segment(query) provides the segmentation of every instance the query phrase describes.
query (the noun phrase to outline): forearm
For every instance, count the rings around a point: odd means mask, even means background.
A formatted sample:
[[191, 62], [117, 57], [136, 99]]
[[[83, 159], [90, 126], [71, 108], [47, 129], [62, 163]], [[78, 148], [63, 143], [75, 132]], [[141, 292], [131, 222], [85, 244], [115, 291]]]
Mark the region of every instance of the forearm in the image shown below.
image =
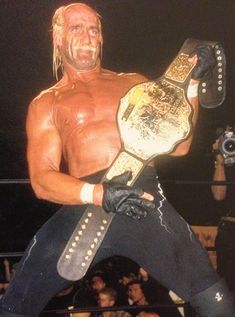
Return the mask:
[[[214, 199], [218, 200], [222, 200], [225, 199], [227, 191], [227, 186], [225, 185], [213, 185], [212, 184], [211, 189]], [[215, 162], [215, 169], [213, 177], [213, 181], [226, 181], [226, 176], [225, 171], [224, 164], [220, 162]]]
[[8, 281], [9, 282], [11, 278], [10, 266], [9, 262], [4, 262], [5, 272], [5, 277], [6, 281]]
[[[84, 204], [84, 199], [81, 198], [81, 191], [85, 183], [77, 178], [71, 176], [54, 170], [48, 171], [42, 171], [31, 175], [31, 184], [36, 195], [40, 199], [48, 200], [49, 201], [60, 204], [76, 205], [77, 204]], [[94, 188], [94, 192], [89, 196], [93, 195], [93, 200], [94, 204], [100, 205], [102, 200], [102, 191], [103, 189], [101, 184], [97, 184]]]

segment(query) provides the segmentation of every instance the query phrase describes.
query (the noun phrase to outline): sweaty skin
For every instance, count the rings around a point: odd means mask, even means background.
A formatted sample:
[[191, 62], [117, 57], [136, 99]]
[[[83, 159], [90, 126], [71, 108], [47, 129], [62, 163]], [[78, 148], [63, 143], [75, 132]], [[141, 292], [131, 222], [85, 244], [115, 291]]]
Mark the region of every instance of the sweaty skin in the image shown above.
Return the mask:
[[[120, 74], [103, 69], [100, 64], [100, 53], [102, 42], [102, 36], [97, 15], [91, 8], [80, 4], [76, 4], [68, 7], [64, 13], [64, 24], [62, 32], [53, 32], [54, 40], [61, 53], [64, 71], [62, 79], [54, 86], [43, 92], [32, 101], [29, 108], [27, 119], [27, 127], [28, 143], [27, 154], [31, 183], [38, 198], [44, 199], [61, 204], [81, 204], [80, 191], [84, 183], [80, 178], [108, 168], [119, 151], [121, 145], [116, 121], [116, 117], [119, 101], [131, 87], [148, 79], [138, 74]], [[171, 155], [184, 155], [188, 152], [191, 142], [191, 137], [181, 143]], [[102, 206], [103, 184], [96, 184], [94, 192], [94, 203]], [[197, 98], [191, 98], [190, 102], [193, 109], [193, 125], [196, 121], [198, 102]], [[69, 169], [64, 174], [61, 170], [62, 155]], [[145, 193], [145, 197], [151, 200], [152, 196]]]

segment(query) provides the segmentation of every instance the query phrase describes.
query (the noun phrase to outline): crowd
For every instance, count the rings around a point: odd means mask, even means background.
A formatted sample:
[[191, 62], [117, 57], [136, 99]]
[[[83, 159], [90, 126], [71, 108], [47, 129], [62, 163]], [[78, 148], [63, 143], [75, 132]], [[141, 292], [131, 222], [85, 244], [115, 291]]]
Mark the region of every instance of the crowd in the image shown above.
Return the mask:
[[[44, 311], [56, 309], [72, 308], [74, 309], [94, 307], [100, 308], [118, 306], [127, 310], [107, 311], [101, 313], [97, 312], [87, 312], [88, 316], [97, 317], [131, 317], [135, 316], [144, 317], [166, 317], [171, 316], [180, 317], [181, 313], [175, 307], [168, 310], [164, 308], [149, 309], [137, 308], [135, 307], [141, 305], [167, 304], [172, 305], [174, 302], [169, 294], [169, 290], [164, 287], [149, 275], [145, 270], [130, 259], [118, 256], [114, 256], [105, 260], [89, 270], [85, 277], [81, 280], [72, 284], [67, 288], [60, 292], [49, 302]], [[79, 317], [80, 315], [75, 313], [73, 317]], [[129, 310], [130, 305], [134, 306]]]
[[11, 280], [15, 273], [16, 265], [7, 258], [4, 258], [3, 261], [0, 262], [0, 298], [2, 297], [6, 290], [9, 285], [10, 280]]
[[[183, 309], [174, 307], [169, 309], [163, 308], [143, 308], [142, 305], [154, 305], [162, 304], [171, 306], [174, 302], [170, 295], [169, 290], [164, 287], [149, 275], [145, 270], [130, 259], [118, 256], [114, 256], [101, 262], [97, 265], [89, 270], [85, 277], [81, 280], [73, 283], [55, 295], [49, 302], [40, 316], [43, 317], [56, 315], [56, 310], [81, 309], [87, 308], [88, 312], [82, 314], [88, 317], [169, 317], [181, 317], [183, 314]], [[3, 295], [15, 271], [16, 264], [11, 263], [6, 257], [2, 262], [1, 273], [1, 295]], [[123, 308], [120, 310], [115, 310], [100, 312], [93, 312], [94, 308], [115, 307]], [[73, 317], [81, 317], [81, 313], [72, 313]], [[92, 306], [92, 312], [88, 311]], [[140, 308], [135, 306], [141, 306]]]

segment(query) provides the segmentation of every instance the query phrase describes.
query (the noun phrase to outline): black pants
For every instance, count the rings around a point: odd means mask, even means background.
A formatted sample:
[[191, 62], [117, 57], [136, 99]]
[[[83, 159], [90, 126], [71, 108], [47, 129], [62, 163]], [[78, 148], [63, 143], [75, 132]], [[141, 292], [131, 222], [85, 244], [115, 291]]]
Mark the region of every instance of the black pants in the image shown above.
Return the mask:
[[[165, 199], [153, 169], [147, 168], [138, 181], [136, 185], [155, 195], [157, 203], [157, 207], [155, 211], [150, 212], [146, 218], [137, 221], [125, 216], [115, 216], [109, 228], [105, 238], [94, 260], [93, 265], [105, 258], [114, 255], [126, 256], [135, 261], [147, 271], [163, 285], [172, 290], [185, 300], [189, 300], [193, 296], [217, 282], [218, 278], [209, 261], [207, 254], [191, 230], [190, 227]], [[44, 307], [51, 297], [69, 283], [58, 275], [56, 265], [62, 251], [72, 232], [86, 207], [84, 206], [64, 206], [36, 233], [22, 258], [15, 277], [11, 283], [2, 301], [2, 308], [10, 312], [32, 316], [36, 316]], [[96, 181], [101, 175], [96, 176], [89, 182]]]
[[235, 222], [228, 221], [222, 220], [218, 227], [218, 233], [216, 237], [215, 244], [217, 256], [217, 270], [220, 276], [225, 279], [231, 291], [235, 294]]

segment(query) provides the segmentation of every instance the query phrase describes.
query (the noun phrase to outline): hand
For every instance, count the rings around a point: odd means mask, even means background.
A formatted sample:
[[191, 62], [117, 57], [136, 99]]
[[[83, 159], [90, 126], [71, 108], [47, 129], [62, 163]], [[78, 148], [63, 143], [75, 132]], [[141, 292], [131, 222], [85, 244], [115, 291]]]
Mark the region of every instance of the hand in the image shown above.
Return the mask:
[[215, 155], [215, 166], [223, 166], [224, 164], [224, 158], [222, 154], [220, 153], [219, 148], [219, 139], [215, 139], [217, 140], [213, 143], [212, 148], [212, 150]]
[[8, 259], [6, 258], [4, 258], [3, 262], [5, 266], [9, 266], [10, 264]]
[[143, 197], [144, 193], [142, 189], [136, 188], [132, 188], [126, 185], [131, 176], [131, 172], [127, 171], [120, 175], [115, 177], [108, 182], [103, 184], [104, 188], [104, 191], [102, 205], [103, 209], [107, 212], [113, 212], [119, 214], [123, 214], [128, 216], [134, 219], [139, 219], [142, 217], [146, 217], [149, 210], [153, 210], [155, 208], [155, 204], [151, 201]]
[[198, 80], [202, 79], [206, 74], [209, 78], [211, 75], [211, 73], [216, 64], [216, 60], [214, 52], [214, 50], [210, 45], [200, 44], [202, 45], [197, 45], [193, 53], [193, 54], [196, 53], [197, 57], [197, 63], [192, 73], [192, 78]]

